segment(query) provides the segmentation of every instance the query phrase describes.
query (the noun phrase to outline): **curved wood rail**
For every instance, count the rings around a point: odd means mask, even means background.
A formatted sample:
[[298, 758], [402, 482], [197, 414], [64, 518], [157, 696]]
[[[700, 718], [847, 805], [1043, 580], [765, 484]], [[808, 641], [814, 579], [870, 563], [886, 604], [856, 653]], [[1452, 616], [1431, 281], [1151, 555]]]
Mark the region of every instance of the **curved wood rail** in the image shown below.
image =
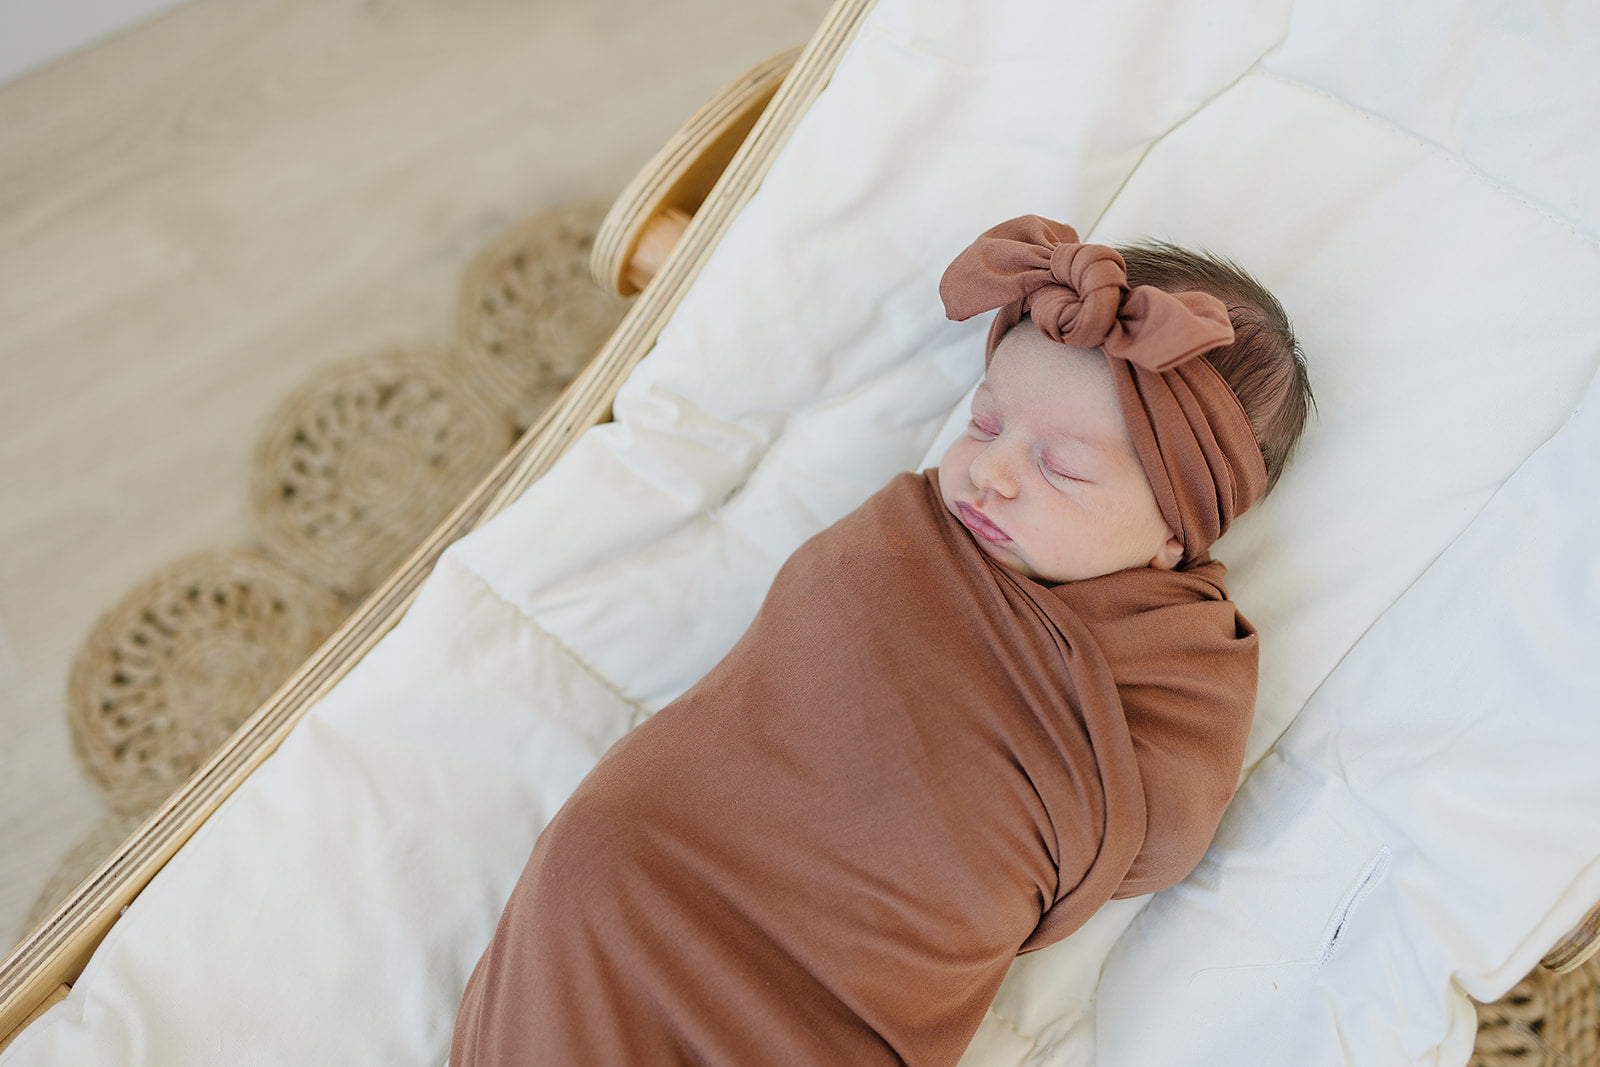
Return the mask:
[[1559, 974], [1565, 974], [1576, 970], [1600, 952], [1600, 904], [1596, 904], [1574, 929], [1557, 942], [1541, 961], [1541, 965]]
[[603, 286], [625, 296], [641, 291], [662, 265], [754, 126], [802, 51], [797, 47], [785, 51], [750, 69], [704, 104], [656, 154], [619, 195], [597, 232], [590, 259], [590, 274]]
[[557, 461], [588, 428], [609, 418], [611, 401], [624, 379], [646, 353], [738, 211], [757, 188], [775, 157], [829, 78], [874, 0], [837, 0], [742, 143], [667, 256], [655, 280], [628, 311], [621, 324], [570, 387], [418, 549], [231, 738], [228, 742], [0, 963], [0, 1035], [0, 1048], [76, 979], [121, 912], [216, 809], [276, 747], [321, 696], [328, 692], [401, 617], [445, 548], [510, 503]]

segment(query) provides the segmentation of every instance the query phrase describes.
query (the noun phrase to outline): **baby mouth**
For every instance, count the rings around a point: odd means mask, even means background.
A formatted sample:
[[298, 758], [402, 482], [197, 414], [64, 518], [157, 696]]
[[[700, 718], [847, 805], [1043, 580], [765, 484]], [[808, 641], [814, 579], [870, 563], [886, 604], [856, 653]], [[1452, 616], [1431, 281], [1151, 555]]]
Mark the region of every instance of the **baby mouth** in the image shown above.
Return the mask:
[[975, 534], [991, 543], [1002, 544], [1012, 540], [1005, 532], [976, 509], [965, 503], [957, 502], [958, 516], [964, 525]]

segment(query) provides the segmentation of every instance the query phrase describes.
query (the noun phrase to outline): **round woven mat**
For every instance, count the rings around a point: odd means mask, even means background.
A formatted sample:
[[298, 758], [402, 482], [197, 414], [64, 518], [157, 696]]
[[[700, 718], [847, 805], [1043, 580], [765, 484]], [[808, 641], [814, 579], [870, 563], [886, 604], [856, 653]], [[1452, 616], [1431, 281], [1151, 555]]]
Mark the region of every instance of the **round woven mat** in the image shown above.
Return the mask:
[[479, 253], [468, 268], [463, 281], [458, 322], [458, 343], [451, 358], [463, 375], [505, 407], [520, 430], [529, 427], [587, 363], [619, 322], [628, 302], [598, 285], [588, 273], [589, 252], [607, 205], [599, 202], [576, 202], [529, 217]]
[[253, 453], [249, 512], [256, 539], [276, 558], [303, 575], [349, 598], [364, 596], [395, 569], [509, 449], [513, 436], [508, 419], [477, 391], [454, 377], [443, 362], [391, 352], [352, 359], [322, 370], [270, 416]]
[[1479, 1027], [1471, 1067], [1590, 1067], [1600, 1063], [1600, 957], [1563, 976], [1539, 967], [1493, 1004], [1477, 1005]]
[[72, 664], [67, 687], [67, 717], [74, 750], [88, 777], [104, 789], [118, 813], [144, 814], [191, 775], [335, 628], [345, 612], [335, 597], [250, 549], [209, 550], [183, 559], [138, 584], [97, 621]]

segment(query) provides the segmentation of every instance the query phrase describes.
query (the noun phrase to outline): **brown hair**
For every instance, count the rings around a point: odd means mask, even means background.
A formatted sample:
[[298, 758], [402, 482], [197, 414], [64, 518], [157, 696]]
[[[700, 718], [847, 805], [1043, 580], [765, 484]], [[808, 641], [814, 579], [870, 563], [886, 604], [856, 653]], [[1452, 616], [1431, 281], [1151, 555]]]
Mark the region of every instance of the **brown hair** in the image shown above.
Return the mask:
[[1234, 341], [1204, 354], [1229, 385], [1244, 407], [1265, 462], [1268, 475], [1267, 492], [1275, 485], [1297, 443], [1314, 403], [1302, 352], [1283, 307], [1269, 291], [1235, 263], [1207, 251], [1195, 251], [1157, 240], [1116, 248], [1126, 263], [1129, 286], [1150, 285], [1169, 292], [1197, 290], [1212, 294], [1227, 304], [1235, 335]]

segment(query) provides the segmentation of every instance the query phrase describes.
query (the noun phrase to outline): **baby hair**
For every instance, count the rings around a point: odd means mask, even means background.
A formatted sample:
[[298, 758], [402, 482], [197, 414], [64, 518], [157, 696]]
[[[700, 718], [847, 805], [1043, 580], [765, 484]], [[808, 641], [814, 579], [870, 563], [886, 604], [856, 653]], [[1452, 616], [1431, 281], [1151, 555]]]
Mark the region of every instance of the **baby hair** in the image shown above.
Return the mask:
[[1271, 292], [1231, 260], [1163, 242], [1145, 241], [1116, 249], [1126, 263], [1129, 287], [1148, 285], [1171, 292], [1196, 290], [1212, 294], [1227, 304], [1235, 336], [1232, 343], [1208, 351], [1204, 356], [1226, 381], [1243, 406], [1263, 456], [1268, 474], [1267, 492], [1271, 492], [1297, 443], [1314, 403], [1302, 353], [1285, 310]]

